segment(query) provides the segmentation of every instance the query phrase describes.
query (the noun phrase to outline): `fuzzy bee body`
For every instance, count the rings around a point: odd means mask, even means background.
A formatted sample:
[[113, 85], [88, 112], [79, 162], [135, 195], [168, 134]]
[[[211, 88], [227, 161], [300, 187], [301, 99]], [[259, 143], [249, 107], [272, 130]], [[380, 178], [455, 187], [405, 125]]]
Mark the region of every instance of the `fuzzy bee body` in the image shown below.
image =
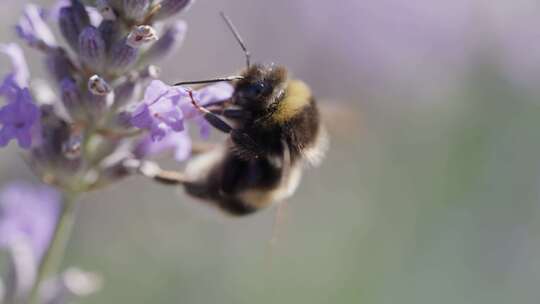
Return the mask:
[[318, 108], [307, 85], [298, 80], [289, 80], [285, 68], [277, 66], [254, 65], [245, 72], [242, 79], [234, 84], [235, 89], [232, 99], [233, 114], [227, 115], [227, 108], [222, 112], [234, 128], [226, 142], [218, 148], [198, 156], [189, 162], [186, 171], [187, 182], [183, 184], [189, 195], [212, 202], [225, 211], [235, 215], [249, 214], [290, 197], [295, 191], [300, 181], [304, 163], [318, 164], [326, 148], [327, 142], [326, 135], [321, 125]]
[[191, 159], [188, 163], [184, 173], [160, 170], [156, 165], [134, 164], [142, 174], [164, 184], [175, 185], [181, 184], [190, 196], [204, 200], [233, 215], [246, 215], [286, 199], [292, 195], [298, 187], [305, 164], [319, 165], [328, 147], [328, 138], [322, 125], [318, 108], [309, 88], [303, 81], [289, 78], [287, 70], [284, 66], [255, 64], [250, 65], [250, 55], [243, 41], [228, 17], [222, 12], [222, 16], [244, 52], [246, 59], [246, 69], [241, 75], [207, 80], [180, 82], [175, 85], [204, 84], [225, 81], [232, 81], [234, 91], [231, 99], [220, 104], [217, 109], [204, 108], [197, 103], [193, 96], [192, 91], [188, 90], [192, 103], [203, 115], [207, 122], [215, 128], [229, 135], [226, 141], [218, 146]]

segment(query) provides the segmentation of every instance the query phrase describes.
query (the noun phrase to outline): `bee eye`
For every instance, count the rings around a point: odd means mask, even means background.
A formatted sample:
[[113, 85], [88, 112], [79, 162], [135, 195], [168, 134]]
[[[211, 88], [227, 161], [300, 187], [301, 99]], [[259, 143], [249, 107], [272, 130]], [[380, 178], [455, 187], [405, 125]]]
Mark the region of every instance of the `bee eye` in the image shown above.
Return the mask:
[[265, 89], [265, 87], [264, 83], [255, 83], [245, 88], [245, 93], [246, 97], [250, 97], [253, 98], [257, 97], [261, 95]]

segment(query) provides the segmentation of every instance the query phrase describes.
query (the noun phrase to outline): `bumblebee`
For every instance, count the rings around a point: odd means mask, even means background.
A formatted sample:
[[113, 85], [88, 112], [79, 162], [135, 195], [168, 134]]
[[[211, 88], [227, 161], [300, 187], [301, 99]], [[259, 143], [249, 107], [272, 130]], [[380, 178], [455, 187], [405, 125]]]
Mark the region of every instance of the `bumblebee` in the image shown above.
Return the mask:
[[211, 109], [200, 106], [190, 93], [191, 101], [213, 127], [227, 134], [228, 138], [222, 143], [196, 156], [189, 161], [183, 173], [167, 171], [154, 168], [140, 170], [145, 174], [164, 184], [182, 184], [188, 195], [207, 201], [233, 215], [247, 215], [276, 203], [284, 201], [293, 194], [298, 187], [305, 164], [319, 165], [328, 147], [328, 137], [322, 124], [317, 104], [308, 86], [300, 80], [290, 78], [288, 71], [285, 67], [277, 65], [250, 64], [250, 55], [234, 26], [226, 16], [222, 15], [245, 53], [247, 68], [238, 76], [199, 81], [181, 82], [176, 85], [185, 85], [225, 81], [231, 81], [234, 88], [233, 96], [218, 108]]

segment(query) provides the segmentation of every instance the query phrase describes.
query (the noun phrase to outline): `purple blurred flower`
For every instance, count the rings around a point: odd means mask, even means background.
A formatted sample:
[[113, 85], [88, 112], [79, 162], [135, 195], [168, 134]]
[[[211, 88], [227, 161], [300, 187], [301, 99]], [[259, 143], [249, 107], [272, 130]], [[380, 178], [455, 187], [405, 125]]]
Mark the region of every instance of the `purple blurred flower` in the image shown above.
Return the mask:
[[22, 240], [28, 242], [38, 260], [42, 257], [51, 239], [59, 212], [61, 195], [55, 190], [45, 186], [36, 186], [22, 182], [17, 182], [5, 186], [0, 192], [0, 247], [6, 248], [17, 242]]
[[52, 48], [56, 46], [56, 41], [53, 34], [47, 24], [45, 23], [43, 9], [33, 4], [27, 4], [22, 17], [16, 27], [17, 34], [31, 46]]
[[191, 155], [191, 140], [187, 131], [186, 130], [181, 132], [169, 132], [164, 138], [157, 142], [154, 141], [150, 135], [138, 142], [135, 148], [134, 153], [137, 158], [141, 159], [158, 155], [169, 151], [173, 151], [175, 160], [179, 162], [186, 160]]
[[163, 139], [170, 131], [179, 132], [184, 130], [184, 116], [180, 107], [180, 97], [188, 95], [184, 92], [168, 85], [158, 80], [151, 82], [146, 90], [144, 98], [140, 106], [135, 111], [132, 116], [131, 122], [135, 127], [149, 131], [153, 141], [158, 141]]
[[0, 109], [0, 124], [2, 125], [2, 129], [0, 129], [0, 147], [6, 146], [11, 139], [17, 139], [18, 143], [21, 148], [27, 149], [31, 147], [32, 143], [36, 141], [36, 137], [39, 133], [39, 126], [40, 112], [39, 108], [35, 105], [28, 89], [24, 88], [17, 91], [16, 98]]
[[28, 67], [22, 50], [16, 43], [12, 43], [6, 45], [0, 44], [0, 52], [4, 53], [10, 57], [12, 65], [12, 72], [5, 76], [4, 81], [0, 85], [0, 94], [6, 97], [8, 101], [12, 100], [16, 97], [16, 93], [20, 88], [27, 87], [29, 82], [29, 72]]

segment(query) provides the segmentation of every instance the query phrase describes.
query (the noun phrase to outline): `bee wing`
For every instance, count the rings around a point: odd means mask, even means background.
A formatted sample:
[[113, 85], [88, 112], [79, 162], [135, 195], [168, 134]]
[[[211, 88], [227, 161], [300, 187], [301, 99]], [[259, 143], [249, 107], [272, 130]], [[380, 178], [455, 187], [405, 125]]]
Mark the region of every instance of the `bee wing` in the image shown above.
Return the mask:
[[360, 133], [364, 128], [362, 125], [362, 114], [358, 107], [352, 106], [351, 103], [347, 104], [345, 102], [341, 102], [330, 100], [324, 100], [318, 103], [321, 117], [323, 123], [327, 128], [328, 132], [334, 137], [341, 137], [350, 138], [351, 133]]

